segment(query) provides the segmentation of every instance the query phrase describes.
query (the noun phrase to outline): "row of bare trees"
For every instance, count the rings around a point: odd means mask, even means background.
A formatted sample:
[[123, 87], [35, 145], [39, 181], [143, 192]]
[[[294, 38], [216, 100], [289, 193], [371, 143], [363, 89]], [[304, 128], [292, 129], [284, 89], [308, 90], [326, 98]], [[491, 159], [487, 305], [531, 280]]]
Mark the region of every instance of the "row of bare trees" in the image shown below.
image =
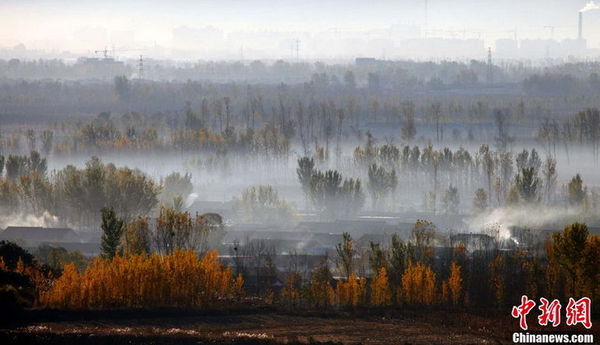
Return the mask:
[[[541, 297], [554, 298], [565, 301], [570, 297], [598, 296], [600, 238], [590, 233], [586, 225], [575, 223], [547, 238], [540, 237], [519, 249], [499, 251], [497, 246], [472, 247], [470, 243], [456, 241], [444, 246], [434, 224], [418, 220], [407, 239], [403, 241], [396, 233], [383, 243], [371, 242], [362, 246], [345, 232], [331, 256], [326, 256], [314, 269], [308, 269], [296, 255], [289, 255], [290, 265], [282, 269], [277, 264], [277, 249], [264, 242], [256, 241], [242, 245], [236, 242], [231, 250], [236, 270], [251, 282], [250, 290], [271, 301], [275, 300], [290, 309], [316, 308], [323, 309], [331, 308], [352, 309], [364, 307], [443, 305], [458, 309], [478, 308], [504, 309], [514, 304], [525, 294], [533, 299]], [[277, 289], [277, 281], [283, 282], [283, 289]]]

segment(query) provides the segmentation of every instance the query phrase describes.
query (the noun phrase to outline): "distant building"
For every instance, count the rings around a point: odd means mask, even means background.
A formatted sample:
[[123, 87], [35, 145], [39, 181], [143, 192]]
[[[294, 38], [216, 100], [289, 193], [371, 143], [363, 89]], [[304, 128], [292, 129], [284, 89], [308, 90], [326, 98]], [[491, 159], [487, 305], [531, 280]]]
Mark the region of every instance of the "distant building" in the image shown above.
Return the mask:
[[0, 240], [23, 241], [29, 245], [34, 245], [43, 243], [77, 242], [79, 239], [77, 235], [71, 228], [55, 228], [33, 227], [26, 227], [10, 226], [0, 233]]
[[77, 61], [78, 64], [85, 65], [106, 66], [106, 65], [110, 66], [113, 65], [118, 66], [122, 66], [123, 62], [115, 60], [115, 59], [110, 57], [102, 58], [96, 58], [80, 57]]
[[572, 56], [580, 56], [586, 52], [586, 40], [581, 40], [567, 39], [560, 41], [549, 39], [525, 39], [520, 41], [512, 39], [498, 39], [495, 44], [495, 56], [504, 59], [533, 59], [556, 58], [566, 58]]
[[389, 246], [391, 242], [391, 236], [384, 234], [366, 234], [362, 236], [356, 241], [360, 244], [361, 247], [368, 248], [370, 247], [370, 243], [378, 244], [382, 246]]
[[377, 64], [378, 60], [374, 58], [368, 57], [359, 57], [355, 59], [355, 64], [358, 66], [371, 66]]
[[488, 235], [483, 234], [467, 233], [458, 233], [460, 234], [451, 235], [450, 240], [451, 248], [453, 248], [457, 245], [461, 243], [465, 246], [467, 250], [471, 252], [478, 251], [486, 251], [492, 249], [497, 244], [494, 238]]
[[231, 212], [232, 206], [232, 202], [228, 201], [229, 202], [213, 201], [196, 200], [188, 207], [188, 211], [193, 214], [194, 213], [217, 213], [221, 215], [227, 215]]
[[357, 238], [365, 234], [373, 233], [377, 234], [390, 233], [397, 231], [397, 227], [383, 220], [377, 219], [356, 219], [352, 220], [337, 220], [334, 222], [299, 222], [295, 230], [296, 231], [315, 233], [325, 233], [340, 234], [347, 232]]

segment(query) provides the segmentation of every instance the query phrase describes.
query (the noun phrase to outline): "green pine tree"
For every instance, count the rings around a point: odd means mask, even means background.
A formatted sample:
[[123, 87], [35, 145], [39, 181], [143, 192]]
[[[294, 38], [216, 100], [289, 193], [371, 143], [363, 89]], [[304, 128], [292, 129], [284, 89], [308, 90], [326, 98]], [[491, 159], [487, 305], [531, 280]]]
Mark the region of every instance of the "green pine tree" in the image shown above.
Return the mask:
[[112, 259], [119, 249], [120, 240], [123, 232], [124, 226], [123, 220], [117, 217], [113, 209], [114, 208], [104, 208], [101, 210], [102, 220], [101, 228], [103, 232], [101, 240], [101, 251], [102, 249], [101, 257], [108, 259]]

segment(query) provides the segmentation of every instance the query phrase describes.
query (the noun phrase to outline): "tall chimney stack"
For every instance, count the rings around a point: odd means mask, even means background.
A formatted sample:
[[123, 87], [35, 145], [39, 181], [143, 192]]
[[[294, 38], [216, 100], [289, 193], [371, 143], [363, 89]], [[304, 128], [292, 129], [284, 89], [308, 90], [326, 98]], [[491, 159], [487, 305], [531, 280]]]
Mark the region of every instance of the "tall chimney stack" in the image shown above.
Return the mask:
[[578, 31], [578, 40], [581, 41], [583, 40], [583, 27], [582, 29], [583, 21], [583, 13], [579, 11]]

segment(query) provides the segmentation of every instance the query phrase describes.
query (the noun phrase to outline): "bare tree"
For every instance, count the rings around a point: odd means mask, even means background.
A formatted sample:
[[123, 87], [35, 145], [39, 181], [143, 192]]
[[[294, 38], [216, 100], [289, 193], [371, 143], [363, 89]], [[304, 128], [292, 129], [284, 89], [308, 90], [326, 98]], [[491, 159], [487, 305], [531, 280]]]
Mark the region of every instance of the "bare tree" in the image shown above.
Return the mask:
[[356, 252], [355, 246], [352, 238], [349, 233], [343, 233], [342, 242], [336, 245], [337, 259], [337, 263], [339, 271], [348, 279], [353, 272], [354, 266], [354, 256]]

